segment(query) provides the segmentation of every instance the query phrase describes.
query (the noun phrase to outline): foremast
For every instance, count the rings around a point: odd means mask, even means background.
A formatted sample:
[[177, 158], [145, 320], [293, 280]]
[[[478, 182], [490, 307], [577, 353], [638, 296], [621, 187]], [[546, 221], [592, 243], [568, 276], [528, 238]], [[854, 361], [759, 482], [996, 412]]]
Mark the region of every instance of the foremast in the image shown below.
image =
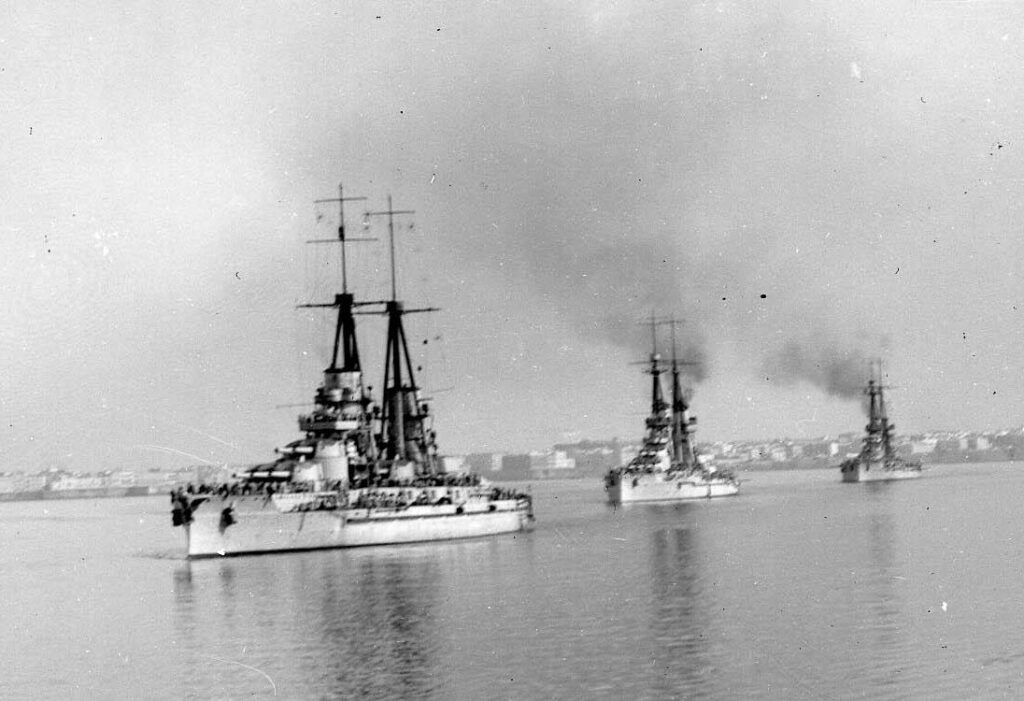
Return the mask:
[[[307, 243], [338, 243], [340, 250], [342, 292], [335, 295], [333, 302], [298, 305], [303, 308], [332, 308], [337, 310], [333, 346], [330, 364], [323, 372], [323, 380], [314, 397], [314, 411], [298, 416], [299, 427], [307, 437], [278, 450], [284, 457], [296, 459], [298, 469], [314, 455], [320, 471], [310, 470], [306, 481], [347, 482], [368, 477], [378, 458], [372, 432], [371, 400], [364, 386], [358, 346], [355, 319], [355, 308], [360, 305], [347, 288], [346, 244], [351, 241], [367, 241], [372, 239], [346, 237], [344, 202], [363, 201], [366, 197], [345, 197], [343, 185], [339, 185], [339, 197], [317, 200], [316, 203], [339, 203], [339, 221], [337, 238], [312, 240]], [[303, 470], [295, 469], [292, 476], [300, 476]]]
[[885, 387], [882, 383], [882, 374], [881, 363], [877, 362], [872, 365], [872, 376], [869, 380], [865, 392], [868, 397], [868, 406], [869, 421], [865, 428], [866, 432], [863, 455], [867, 460], [877, 461], [892, 462], [896, 457], [892, 443], [892, 439], [895, 431], [895, 425], [889, 422], [884, 395]]
[[658, 353], [656, 327], [660, 323], [652, 313], [650, 321], [652, 340], [652, 349], [649, 359], [649, 368], [644, 372], [651, 375], [652, 381], [651, 398], [651, 410], [646, 422], [648, 444], [661, 444], [666, 443], [671, 425], [670, 405], [665, 401], [661, 379], [664, 370], [660, 354]]

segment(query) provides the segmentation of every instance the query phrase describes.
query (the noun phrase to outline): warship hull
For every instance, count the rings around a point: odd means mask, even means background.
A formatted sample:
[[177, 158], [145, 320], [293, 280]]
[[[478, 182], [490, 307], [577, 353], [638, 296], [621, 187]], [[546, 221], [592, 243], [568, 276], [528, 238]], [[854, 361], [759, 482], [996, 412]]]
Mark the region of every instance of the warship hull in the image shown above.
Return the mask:
[[856, 465], [845, 465], [842, 470], [842, 482], [847, 483], [893, 481], [919, 478], [921, 474], [920, 468], [904, 467], [887, 467], [882, 464], [871, 466], [859, 461]]
[[293, 509], [285, 502], [261, 496], [207, 498], [193, 508], [192, 519], [186, 526], [189, 559], [265, 553], [441, 541], [481, 537], [527, 530], [533, 521], [528, 499], [515, 499], [458, 505], [453, 504], [371, 508], [330, 508], [314, 510]]
[[631, 478], [627, 476], [615, 481], [607, 487], [608, 501], [613, 504], [620, 504], [637, 502], [678, 501], [696, 500], [732, 496], [739, 493], [739, 485], [735, 481], [723, 479], [716, 480], [668, 479], [652, 475], [644, 475]]

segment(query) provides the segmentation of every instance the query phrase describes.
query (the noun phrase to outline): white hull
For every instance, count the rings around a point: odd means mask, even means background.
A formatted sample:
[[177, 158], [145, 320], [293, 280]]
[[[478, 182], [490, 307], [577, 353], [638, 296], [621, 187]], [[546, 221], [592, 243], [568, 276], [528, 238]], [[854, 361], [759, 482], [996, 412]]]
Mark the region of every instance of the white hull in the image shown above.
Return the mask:
[[[471, 538], [527, 530], [532, 517], [526, 500], [512, 499], [475, 503], [471, 501], [458, 506], [452, 504], [378, 508], [336, 508], [306, 511], [282, 511], [282, 499], [262, 496], [214, 496], [196, 507], [186, 528], [189, 558], [275, 552], [382, 545]], [[234, 522], [224, 527], [222, 512], [229, 507]]]
[[902, 480], [919, 478], [921, 474], [920, 468], [887, 468], [880, 463], [870, 469], [864, 463], [860, 463], [855, 466], [844, 468], [842, 472], [842, 482], [847, 483], [886, 481]]
[[739, 492], [738, 482], [726, 479], [713, 479], [707, 480], [682, 477], [675, 479], [665, 479], [662, 474], [632, 476], [627, 475], [618, 479], [614, 483], [607, 486], [608, 500], [614, 504], [619, 504], [636, 502], [681, 501], [705, 499], [732, 496]]

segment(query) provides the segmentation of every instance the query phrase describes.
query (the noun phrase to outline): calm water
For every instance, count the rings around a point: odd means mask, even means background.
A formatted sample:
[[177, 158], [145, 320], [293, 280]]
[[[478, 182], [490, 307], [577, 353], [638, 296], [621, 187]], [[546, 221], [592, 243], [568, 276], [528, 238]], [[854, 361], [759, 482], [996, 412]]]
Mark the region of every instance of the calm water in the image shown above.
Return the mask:
[[1024, 522], [1019, 518], [1024, 466], [991, 464], [930, 469], [918, 482], [842, 486], [836, 471], [751, 473], [740, 497], [721, 501], [613, 509], [605, 505], [598, 480], [534, 484], [538, 525], [533, 533], [454, 543], [186, 562], [181, 531], [171, 529], [164, 497], [0, 504], [0, 698], [281, 698], [776, 699], [1021, 698], [1024, 694]]

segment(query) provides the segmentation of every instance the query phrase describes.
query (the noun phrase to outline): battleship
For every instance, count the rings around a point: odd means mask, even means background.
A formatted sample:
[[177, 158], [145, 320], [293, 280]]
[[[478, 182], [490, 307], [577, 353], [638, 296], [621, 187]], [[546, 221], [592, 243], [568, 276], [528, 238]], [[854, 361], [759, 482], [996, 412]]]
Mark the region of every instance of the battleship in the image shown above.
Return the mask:
[[[336, 309], [332, 359], [315, 394], [313, 412], [297, 417], [302, 437], [277, 449], [277, 460], [237, 473], [229, 483], [191, 486], [171, 492], [172, 524], [184, 530], [189, 558], [464, 539], [528, 530], [533, 520], [531, 495], [492, 485], [475, 473], [445, 474], [428, 404], [421, 398], [402, 320], [407, 314], [436, 311], [433, 307], [409, 309], [396, 296], [394, 217], [412, 212], [394, 210], [389, 195], [387, 211], [366, 213], [364, 221], [375, 215], [387, 217], [391, 259], [391, 298], [378, 301], [358, 301], [349, 291], [346, 275], [344, 202], [366, 198], [347, 198], [339, 185], [339, 197], [316, 201], [339, 203], [338, 237], [310, 243], [338, 243], [341, 254], [341, 291], [331, 302], [299, 306]], [[376, 404], [364, 382], [357, 341], [355, 315], [380, 314], [388, 320], [382, 401]]]
[[861, 451], [856, 457], [843, 461], [840, 466], [842, 482], [849, 483], [911, 479], [921, 476], [921, 466], [919, 462], [906, 460], [898, 456], [892, 445], [892, 439], [895, 429], [895, 425], [889, 422], [881, 379], [880, 363], [877, 368], [878, 379], [870, 378], [864, 392], [868, 398], [868, 410], [869, 418]]
[[657, 353], [656, 330], [657, 320], [651, 318], [652, 351], [646, 373], [652, 375], [652, 400], [642, 447], [634, 458], [626, 465], [612, 469], [605, 475], [605, 487], [609, 502], [615, 504], [638, 502], [704, 499], [737, 495], [740, 483], [731, 472], [717, 469], [713, 465], [700, 460], [692, 437], [695, 430], [696, 417], [691, 416], [680, 378], [680, 363], [676, 356], [673, 321], [671, 372], [672, 378], [672, 401], [669, 405], [664, 399], [661, 377], [665, 370], [661, 356]]

